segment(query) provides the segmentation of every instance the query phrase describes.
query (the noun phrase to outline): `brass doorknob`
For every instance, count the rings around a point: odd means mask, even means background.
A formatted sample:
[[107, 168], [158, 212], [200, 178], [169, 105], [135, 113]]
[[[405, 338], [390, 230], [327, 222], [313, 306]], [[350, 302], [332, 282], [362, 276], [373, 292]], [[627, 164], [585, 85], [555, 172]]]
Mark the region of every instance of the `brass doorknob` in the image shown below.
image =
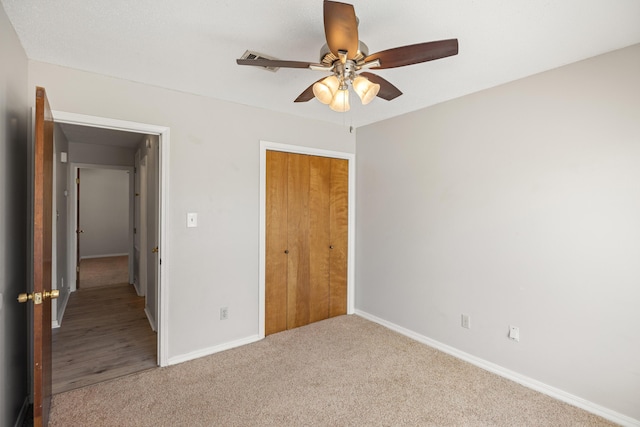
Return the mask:
[[34, 304], [41, 304], [43, 300], [48, 298], [55, 299], [59, 297], [59, 290], [55, 289], [54, 290], [35, 293], [23, 293], [19, 294], [17, 299], [19, 303], [25, 303], [30, 300], [34, 300]]
[[43, 293], [43, 297], [46, 298], [55, 299], [59, 297], [60, 293], [61, 292], [57, 289], [53, 289], [55, 290], [47, 291], [46, 291]]
[[287, 254], [290, 252], [287, 250], [285, 250], [284, 253]]
[[17, 299], [19, 303], [24, 303], [28, 301], [33, 299], [33, 293], [28, 293], [30, 294], [24, 293], [20, 293], [22, 294], [19, 294]]
[[152, 253], [158, 253], [158, 249], [159, 250], [157, 246], [152, 249]]
[[329, 248], [332, 249], [335, 247], [332, 245], [330, 245]]

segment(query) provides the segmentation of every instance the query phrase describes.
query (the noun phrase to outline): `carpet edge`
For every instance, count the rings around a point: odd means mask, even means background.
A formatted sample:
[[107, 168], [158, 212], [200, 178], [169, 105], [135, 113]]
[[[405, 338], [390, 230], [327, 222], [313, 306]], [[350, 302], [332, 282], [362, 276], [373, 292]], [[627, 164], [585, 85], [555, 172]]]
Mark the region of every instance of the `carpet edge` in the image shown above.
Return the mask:
[[640, 421], [567, 392], [493, 363], [445, 344], [383, 319], [362, 310], [356, 309], [354, 314], [385, 327], [407, 337], [485, 370], [558, 400], [579, 408], [625, 427], [640, 427]]

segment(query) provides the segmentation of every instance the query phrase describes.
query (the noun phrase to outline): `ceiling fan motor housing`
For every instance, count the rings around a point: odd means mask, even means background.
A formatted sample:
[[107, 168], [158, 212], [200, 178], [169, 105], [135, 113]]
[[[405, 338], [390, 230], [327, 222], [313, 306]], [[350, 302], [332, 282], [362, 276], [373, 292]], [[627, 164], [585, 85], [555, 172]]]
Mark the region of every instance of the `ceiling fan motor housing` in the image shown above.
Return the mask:
[[[333, 53], [331, 51], [326, 43], [320, 48], [320, 63], [331, 66], [335, 61], [339, 61], [339, 57]], [[363, 61], [369, 54], [369, 49], [367, 45], [363, 42], [359, 40], [358, 52], [353, 59], [356, 62]]]

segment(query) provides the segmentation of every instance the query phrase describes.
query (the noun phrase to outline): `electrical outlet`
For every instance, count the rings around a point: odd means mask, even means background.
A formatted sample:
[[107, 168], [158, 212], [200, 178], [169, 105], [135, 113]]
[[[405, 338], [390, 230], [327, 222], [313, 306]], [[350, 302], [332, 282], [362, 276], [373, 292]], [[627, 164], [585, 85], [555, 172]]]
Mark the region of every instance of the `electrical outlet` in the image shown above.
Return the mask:
[[192, 228], [197, 227], [198, 223], [198, 218], [197, 213], [187, 213], [187, 226], [188, 228]]
[[467, 314], [462, 314], [461, 317], [461, 325], [463, 328], [470, 329], [470, 316]]
[[229, 315], [228, 311], [228, 307], [222, 307], [224, 308], [220, 308], [220, 320], [227, 320]]
[[510, 326], [509, 329], [509, 333], [508, 337], [512, 340], [519, 342], [519, 327], [514, 326]]

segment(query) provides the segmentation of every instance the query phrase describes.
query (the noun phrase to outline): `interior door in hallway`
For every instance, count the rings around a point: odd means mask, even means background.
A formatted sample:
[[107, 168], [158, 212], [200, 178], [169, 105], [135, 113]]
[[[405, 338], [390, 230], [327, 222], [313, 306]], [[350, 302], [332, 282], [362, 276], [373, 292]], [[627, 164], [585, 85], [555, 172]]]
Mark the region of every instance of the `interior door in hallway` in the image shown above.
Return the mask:
[[81, 235], [84, 231], [81, 227], [81, 213], [80, 206], [81, 202], [80, 181], [80, 169], [78, 167], [76, 177], [76, 222], [77, 226], [76, 233], [76, 289], [80, 289], [81, 251], [80, 252], [81, 242]]
[[266, 214], [265, 333], [269, 334], [301, 326], [341, 314], [346, 314], [347, 280], [348, 160], [273, 151], [267, 151]]

